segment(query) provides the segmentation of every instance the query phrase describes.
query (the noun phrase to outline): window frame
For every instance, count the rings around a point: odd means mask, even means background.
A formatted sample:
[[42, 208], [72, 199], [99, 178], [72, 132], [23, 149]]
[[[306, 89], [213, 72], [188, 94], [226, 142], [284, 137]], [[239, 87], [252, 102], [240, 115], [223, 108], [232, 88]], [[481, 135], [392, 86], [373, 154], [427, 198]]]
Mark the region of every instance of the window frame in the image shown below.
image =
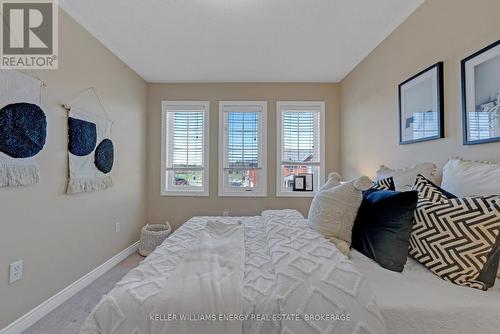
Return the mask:
[[[267, 197], [267, 105], [267, 101], [219, 101], [219, 161], [218, 184], [218, 197]], [[259, 172], [260, 178], [260, 186], [255, 188], [248, 188], [232, 189], [226, 186], [225, 167], [226, 143], [225, 114], [225, 110], [227, 107], [246, 108], [256, 107], [260, 108], [259, 112], [261, 112], [260, 123], [260, 147], [259, 151], [262, 155], [259, 157], [260, 163]]]
[[[209, 178], [210, 172], [209, 163], [210, 137], [209, 133], [210, 123], [210, 101], [162, 101], [161, 106], [161, 119], [162, 123], [161, 150], [161, 196], [200, 196], [209, 197]], [[197, 190], [192, 188], [188, 189], [169, 189], [167, 185], [167, 173], [168, 169], [167, 164], [167, 156], [168, 149], [167, 140], [168, 136], [167, 119], [167, 115], [170, 109], [178, 107], [185, 108], [190, 106], [200, 109], [195, 112], [201, 111], [204, 113], [203, 136], [203, 169], [203, 185], [201, 190]]]
[[[276, 106], [276, 119], [277, 125], [276, 148], [276, 197], [290, 197], [305, 198], [314, 197], [320, 187], [324, 184], [326, 175], [325, 174], [325, 101], [277, 101]], [[286, 111], [293, 111], [293, 107], [298, 107], [296, 112], [304, 111], [304, 108], [311, 108], [312, 111], [319, 109], [319, 116], [320, 128], [319, 140], [320, 148], [319, 152], [320, 156], [319, 169], [319, 188], [310, 192], [302, 192], [284, 191], [282, 187], [281, 171], [282, 165], [282, 139], [283, 119], [282, 114]]]

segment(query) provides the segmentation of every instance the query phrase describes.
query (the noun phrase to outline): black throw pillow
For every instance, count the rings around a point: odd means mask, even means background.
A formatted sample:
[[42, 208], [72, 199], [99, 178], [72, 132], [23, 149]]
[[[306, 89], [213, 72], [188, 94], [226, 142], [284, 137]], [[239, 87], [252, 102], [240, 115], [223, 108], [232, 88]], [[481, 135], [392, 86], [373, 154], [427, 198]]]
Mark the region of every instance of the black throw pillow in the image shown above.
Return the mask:
[[414, 215], [418, 200], [418, 191], [413, 191], [401, 192], [386, 190], [379, 190], [365, 193], [353, 227], [352, 242], [352, 247], [368, 257], [372, 258], [383, 267], [392, 271], [401, 272], [404, 268], [408, 256], [409, 240], [411, 235]]

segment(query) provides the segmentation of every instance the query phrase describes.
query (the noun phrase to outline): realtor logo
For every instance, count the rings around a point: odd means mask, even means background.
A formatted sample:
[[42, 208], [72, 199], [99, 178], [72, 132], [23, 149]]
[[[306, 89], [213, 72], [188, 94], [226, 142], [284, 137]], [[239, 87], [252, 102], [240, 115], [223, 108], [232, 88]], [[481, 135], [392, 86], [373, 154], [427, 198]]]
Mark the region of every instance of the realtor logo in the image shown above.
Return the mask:
[[33, 0], [29, 1], [11, 0], [1, 0], [1, 15], [2, 19], [1, 46], [1, 57], [0, 68], [9, 69], [56, 69], [58, 66], [58, 5], [57, 0]]

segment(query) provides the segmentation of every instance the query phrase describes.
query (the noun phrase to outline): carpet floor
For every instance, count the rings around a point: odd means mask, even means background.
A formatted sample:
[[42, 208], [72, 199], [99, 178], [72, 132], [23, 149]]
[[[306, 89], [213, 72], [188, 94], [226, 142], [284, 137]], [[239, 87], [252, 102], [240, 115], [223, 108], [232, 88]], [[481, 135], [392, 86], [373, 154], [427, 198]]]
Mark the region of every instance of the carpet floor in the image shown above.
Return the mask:
[[144, 258], [136, 253], [128, 257], [84, 289], [65, 302], [25, 331], [21, 334], [78, 334], [83, 323], [89, 314], [105, 294], [108, 293], [121, 278], [132, 269], [136, 267]]

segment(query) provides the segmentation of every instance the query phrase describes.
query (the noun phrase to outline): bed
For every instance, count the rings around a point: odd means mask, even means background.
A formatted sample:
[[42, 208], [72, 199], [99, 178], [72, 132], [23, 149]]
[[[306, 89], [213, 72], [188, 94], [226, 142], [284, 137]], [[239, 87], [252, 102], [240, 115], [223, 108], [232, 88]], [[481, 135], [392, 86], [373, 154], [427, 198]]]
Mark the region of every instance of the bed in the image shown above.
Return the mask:
[[137, 267], [127, 274], [99, 303], [91, 313], [81, 329], [81, 334], [161, 334], [211, 334], [325, 334], [329, 333], [356, 334], [377, 334], [386, 332], [384, 321], [377, 305], [376, 298], [366, 279], [341, 252], [319, 234], [307, 226], [307, 222], [300, 213], [294, 210], [269, 210], [256, 217], [195, 217], [184, 224]]
[[371, 287], [377, 296], [377, 301], [381, 312], [385, 320], [388, 334], [468, 334], [472, 333], [491, 334], [500, 334], [500, 279], [496, 280], [495, 286], [487, 291], [483, 291], [466, 287], [458, 286], [443, 280], [436, 276], [422, 265], [413, 259], [409, 257], [402, 273], [392, 272], [381, 267], [375, 262], [353, 249], [350, 256], [352, 262], [367, 278]]
[[[108, 295], [104, 297], [89, 316], [81, 330], [81, 334], [135, 334], [160, 333], [193, 334], [197, 333], [246, 334], [372, 333], [405, 334], [491, 334], [500, 332], [500, 281], [489, 292], [457, 286], [440, 279], [410, 257], [402, 274], [388, 271], [355, 250], [351, 251], [350, 259], [341, 254], [333, 245], [306, 225], [306, 220], [295, 210], [263, 211], [262, 216], [248, 217], [197, 217], [190, 219], [139, 265], [125, 276]], [[205, 284], [200, 278], [190, 283], [187, 278], [204, 271], [208, 274]], [[234, 315], [235, 319], [212, 319], [213, 314]], [[203, 244], [204, 234], [213, 240], [213, 249]], [[339, 316], [325, 319], [303, 316], [315, 314]], [[179, 319], [181, 314], [190, 314], [189, 321]], [[299, 313], [302, 318], [289, 318]], [[202, 269], [190, 273], [193, 267]], [[341, 318], [348, 314], [349, 319]]]

